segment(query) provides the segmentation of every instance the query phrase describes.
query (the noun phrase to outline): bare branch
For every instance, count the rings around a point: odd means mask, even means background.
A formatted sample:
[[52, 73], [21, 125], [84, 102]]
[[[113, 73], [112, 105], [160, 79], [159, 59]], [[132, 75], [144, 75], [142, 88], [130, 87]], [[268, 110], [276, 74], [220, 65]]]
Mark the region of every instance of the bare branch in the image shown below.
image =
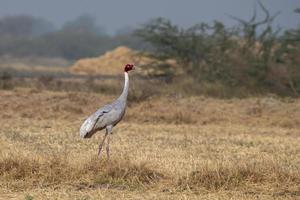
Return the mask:
[[261, 9], [262, 9], [266, 16], [264, 20], [261, 21], [254, 24], [252, 25], [256, 26], [260, 26], [260, 25], [268, 23], [270, 19], [270, 14], [269, 12], [265, 7], [260, 1], [257, 1]]
[[277, 12], [270, 18], [270, 22], [273, 22], [275, 18], [281, 14], [281, 12], [279, 11]]
[[272, 17], [269, 12], [266, 8], [261, 2], [262, 1], [258, 1], [258, 3], [260, 6], [260, 7], [264, 12], [266, 16], [264, 20], [261, 21], [254, 24], [252, 25], [257, 26], [259, 26], [265, 24], [269, 24], [273, 22], [276, 17], [280, 14], [280, 11], [276, 12]]
[[226, 14], [226, 15], [234, 20], [235, 20], [244, 25], [247, 25], [248, 23], [248, 22], [239, 18], [229, 14]]
[[254, 9], [253, 16], [250, 20], [250, 24], [251, 23], [255, 22], [257, 14], [256, 10], [257, 12], [256, 5], [254, 5]]
[[244, 27], [248, 27], [252, 26], [254, 28], [261, 25], [266, 24], [271, 24], [274, 20], [280, 13], [279, 11], [277, 12], [272, 16], [271, 16], [269, 12], [266, 8], [261, 2], [262, 1], [257, 1], [261, 9], [265, 14], [265, 18], [261, 21], [255, 22], [256, 20], [257, 15], [257, 11], [256, 6], [254, 6], [254, 10], [252, 18], [248, 21], [244, 20], [234, 16], [228, 14], [226, 15], [233, 19], [237, 21], [243, 25]]

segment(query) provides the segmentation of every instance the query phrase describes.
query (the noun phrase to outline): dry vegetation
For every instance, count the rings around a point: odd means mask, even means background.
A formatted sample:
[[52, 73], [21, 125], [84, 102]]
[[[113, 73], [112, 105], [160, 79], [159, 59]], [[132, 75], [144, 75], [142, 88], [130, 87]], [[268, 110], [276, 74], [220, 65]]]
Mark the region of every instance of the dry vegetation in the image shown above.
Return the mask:
[[119, 46], [117, 48], [107, 52], [105, 54], [95, 58], [86, 58], [78, 60], [70, 69], [71, 72], [76, 74], [93, 75], [112, 75], [123, 74], [123, 69], [124, 63], [133, 63], [137, 66], [139, 66], [141, 70], [138, 71], [139, 74], [144, 75], [164, 75], [165, 71], [158, 68], [154, 68], [153, 66], [162, 65], [167, 65], [171, 66], [171, 70], [173, 74], [178, 74], [182, 73], [182, 69], [180, 69], [175, 60], [170, 59], [165, 62], [163, 62], [153, 58], [151, 58], [140, 52], [129, 48], [125, 46]]
[[0, 199], [200, 199], [296, 199], [300, 197], [300, 138], [300, 103], [299, 99], [281, 99], [273, 97], [222, 100], [204, 97], [184, 97], [172, 96], [150, 97], [141, 101], [131, 103], [124, 121], [117, 127], [113, 136], [111, 151], [113, 159], [109, 163], [104, 159], [98, 160], [96, 156], [98, 142], [103, 135], [98, 134], [90, 140], [79, 139], [78, 129], [84, 118], [99, 106], [114, 99], [116, 95], [102, 95], [91, 92], [71, 92], [49, 91], [37, 89], [14, 88], [13, 90], [0, 90], [0, 121]]
[[142, 64], [140, 65], [148, 64], [152, 62], [150, 58], [138, 56], [136, 52], [127, 47], [123, 46], [121, 46], [111, 51], [106, 52], [105, 54], [100, 56], [96, 58], [89, 58], [81, 59], [78, 61], [70, 68], [72, 73], [86, 74], [93, 75], [97, 74], [106, 75], [111, 75], [122, 74], [123, 70], [122, 70], [124, 63], [130, 63], [134, 62], [136, 64]]

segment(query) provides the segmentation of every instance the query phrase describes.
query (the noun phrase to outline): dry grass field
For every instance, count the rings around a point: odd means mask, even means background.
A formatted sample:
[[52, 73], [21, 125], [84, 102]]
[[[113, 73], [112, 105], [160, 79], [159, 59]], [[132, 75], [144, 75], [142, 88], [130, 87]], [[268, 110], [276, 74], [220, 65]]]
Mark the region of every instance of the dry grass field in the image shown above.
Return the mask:
[[79, 137], [78, 130], [84, 118], [99, 106], [111, 101], [116, 96], [84, 92], [58, 92], [42, 90], [13, 88], [13, 90], [0, 90], [0, 199], [142, 199], [294, 199], [300, 199], [300, 99], [281, 99], [273, 97], [222, 100], [203, 97], [185, 97], [169, 96], [153, 98], [137, 103], [130, 103], [125, 118], [115, 129], [111, 145], [111, 161], [107, 162], [104, 155], [100, 161], [96, 156], [98, 143], [103, 134], [98, 133], [92, 139], [86, 140]]

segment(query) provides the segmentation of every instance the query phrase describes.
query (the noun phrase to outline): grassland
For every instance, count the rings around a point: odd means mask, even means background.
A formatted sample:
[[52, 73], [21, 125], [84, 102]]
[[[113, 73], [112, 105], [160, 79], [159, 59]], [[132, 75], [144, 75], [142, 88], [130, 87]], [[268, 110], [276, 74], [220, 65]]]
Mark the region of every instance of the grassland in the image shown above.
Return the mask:
[[224, 100], [204, 97], [187, 97], [169, 96], [153, 97], [138, 103], [130, 103], [124, 121], [116, 127], [111, 144], [111, 161], [107, 162], [104, 156], [102, 160], [97, 159], [97, 146], [102, 134], [98, 134], [90, 140], [84, 140], [79, 137], [78, 129], [84, 118], [99, 106], [114, 99], [115, 95], [103, 95], [91, 92], [65, 92], [18, 88], [11, 90], [0, 90], [0, 199], [300, 199], [300, 99], [269, 97]]

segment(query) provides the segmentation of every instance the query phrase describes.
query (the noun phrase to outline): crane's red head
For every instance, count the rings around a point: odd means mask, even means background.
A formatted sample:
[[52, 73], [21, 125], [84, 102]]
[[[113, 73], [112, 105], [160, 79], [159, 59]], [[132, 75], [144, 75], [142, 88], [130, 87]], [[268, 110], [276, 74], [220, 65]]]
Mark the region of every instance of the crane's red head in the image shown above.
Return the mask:
[[124, 70], [126, 72], [128, 72], [134, 69], [134, 65], [132, 64], [126, 64]]

